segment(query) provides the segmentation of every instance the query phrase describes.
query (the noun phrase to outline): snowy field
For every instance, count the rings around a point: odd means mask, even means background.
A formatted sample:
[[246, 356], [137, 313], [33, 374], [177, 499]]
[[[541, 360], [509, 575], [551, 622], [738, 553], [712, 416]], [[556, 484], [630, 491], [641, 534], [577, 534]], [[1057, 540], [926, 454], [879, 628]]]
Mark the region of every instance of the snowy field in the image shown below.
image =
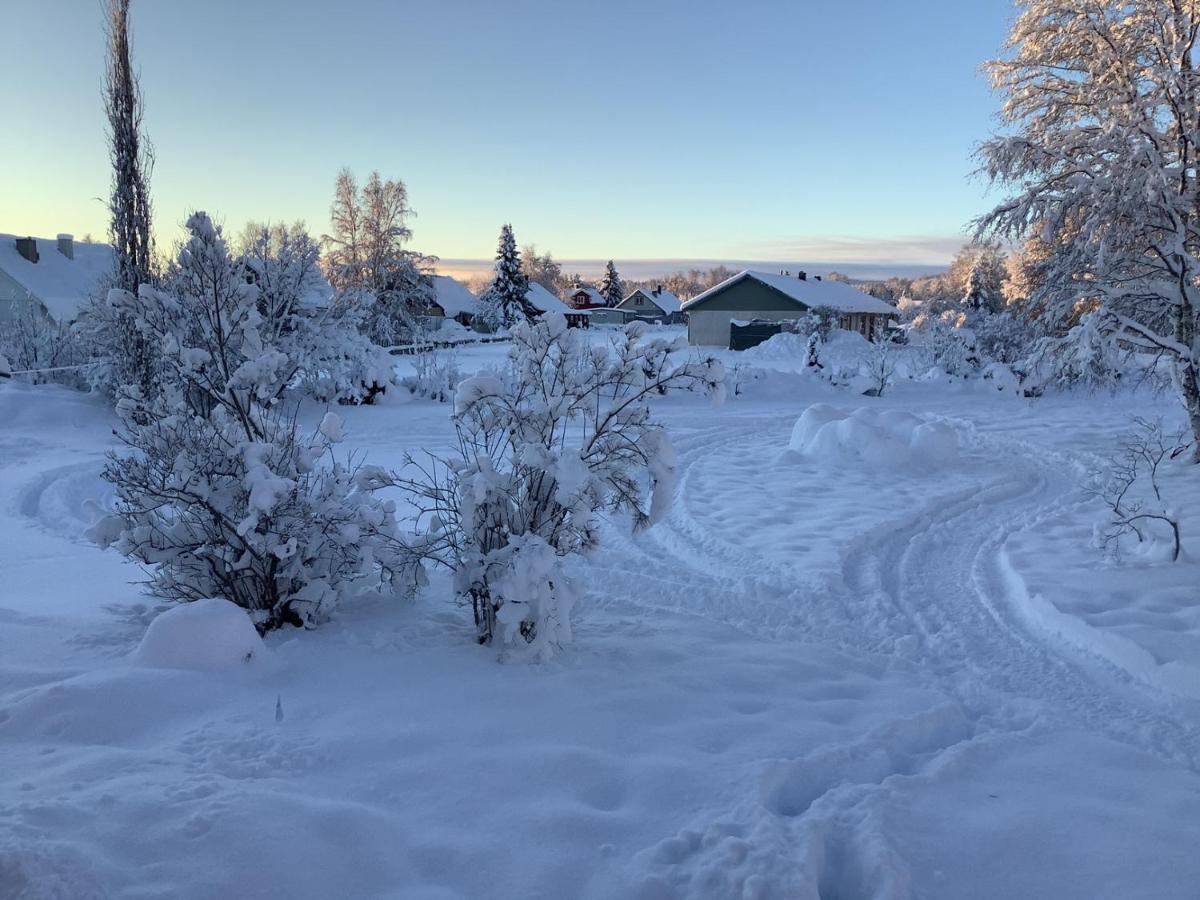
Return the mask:
[[[1171, 397], [1142, 393], [1024, 399], [983, 384], [904, 383], [873, 399], [798, 373], [801, 361], [760, 348], [740, 356], [742, 391], [719, 406], [689, 395], [656, 403], [681, 459], [678, 498], [668, 518], [638, 538], [610, 522], [597, 555], [573, 566], [584, 591], [573, 644], [545, 665], [499, 665], [494, 650], [473, 645], [470, 613], [452, 604], [447, 579], [437, 575], [418, 601], [343, 607], [333, 622], [315, 631], [277, 631], [246, 662], [196, 658], [190, 668], [165, 668], [144, 633], [160, 609], [132, 583], [140, 572], [82, 537], [112, 498], [99, 473], [114, 422], [103, 402], [62, 388], [0, 383], [0, 898], [746, 898], [1194, 898], [1200, 895], [1200, 497], [1194, 473], [1171, 473], [1183, 521], [1184, 561], [1172, 564], [1158, 555], [1112, 563], [1090, 541], [1103, 509], [1081, 489], [1136, 414], [1181, 418]], [[391, 399], [377, 407], [345, 408], [347, 442], [374, 464], [398, 465], [406, 449], [445, 447], [451, 435], [448, 404]], [[458, 350], [465, 373], [499, 363], [503, 344]]]

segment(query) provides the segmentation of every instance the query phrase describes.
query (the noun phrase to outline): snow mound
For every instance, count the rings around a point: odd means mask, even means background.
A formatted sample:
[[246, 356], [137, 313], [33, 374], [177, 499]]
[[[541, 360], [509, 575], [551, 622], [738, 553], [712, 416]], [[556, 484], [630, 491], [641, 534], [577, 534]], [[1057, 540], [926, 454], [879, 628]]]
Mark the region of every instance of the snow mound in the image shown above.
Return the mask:
[[808, 458], [834, 463], [858, 460], [879, 467], [912, 465], [941, 466], [957, 458], [961, 451], [961, 436], [958, 428], [946, 421], [899, 410], [880, 410], [864, 407], [849, 411], [825, 404], [814, 404], [806, 409], [794, 426], [789, 445], [790, 450]]
[[223, 598], [212, 598], [182, 604], [161, 614], [151, 622], [133, 657], [143, 665], [158, 668], [209, 670], [232, 669], [264, 658], [266, 650], [261, 638], [244, 610]]

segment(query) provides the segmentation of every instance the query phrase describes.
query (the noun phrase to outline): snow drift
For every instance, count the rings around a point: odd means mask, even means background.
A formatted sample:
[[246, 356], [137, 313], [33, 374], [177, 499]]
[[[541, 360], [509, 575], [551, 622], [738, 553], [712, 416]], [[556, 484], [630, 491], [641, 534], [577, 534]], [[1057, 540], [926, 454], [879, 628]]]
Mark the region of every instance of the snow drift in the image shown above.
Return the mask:
[[856, 460], [875, 466], [940, 466], [952, 461], [961, 454], [960, 429], [945, 420], [898, 410], [878, 410], [867, 406], [849, 412], [826, 404], [814, 404], [806, 409], [794, 427], [789, 444], [790, 450], [805, 457], [835, 464]]
[[134, 654], [134, 658], [143, 665], [156, 668], [190, 669], [211, 671], [235, 668], [264, 658], [266, 650], [261, 638], [244, 610], [224, 598], [211, 598], [183, 604], [166, 611], [152, 621]]

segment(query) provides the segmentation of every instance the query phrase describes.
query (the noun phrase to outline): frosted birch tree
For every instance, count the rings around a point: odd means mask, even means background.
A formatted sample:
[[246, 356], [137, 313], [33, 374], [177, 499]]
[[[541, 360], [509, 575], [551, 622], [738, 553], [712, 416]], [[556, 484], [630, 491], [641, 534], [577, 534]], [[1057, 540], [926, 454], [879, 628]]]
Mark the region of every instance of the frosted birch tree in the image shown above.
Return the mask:
[[1073, 284], [1075, 291], [1055, 298], [1060, 305], [1094, 297], [1100, 308], [1096, 323], [1127, 346], [1171, 359], [1176, 387], [1195, 437], [1200, 437], [1200, 346], [1197, 335], [1200, 298], [1200, 189], [1196, 170], [1200, 141], [1200, 72], [1197, 68], [1196, 43], [1200, 30], [1200, 0], [1135, 0], [1107, 3], [1090, 0], [1025, 0], [1008, 41], [1008, 55], [989, 64], [994, 84], [1004, 97], [1002, 116], [1007, 131], [981, 147], [985, 174], [1013, 191], [1010, 198], [980, 220], [981, 228], [1012, 239], [1038, 238], [1056, 250], [1040, 273], [1047, 284]]

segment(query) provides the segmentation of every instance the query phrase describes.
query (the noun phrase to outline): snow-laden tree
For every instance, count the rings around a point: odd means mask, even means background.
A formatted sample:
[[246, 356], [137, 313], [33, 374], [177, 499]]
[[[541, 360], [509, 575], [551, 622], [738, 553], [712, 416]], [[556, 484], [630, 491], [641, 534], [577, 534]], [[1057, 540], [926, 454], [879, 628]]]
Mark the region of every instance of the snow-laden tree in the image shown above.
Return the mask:
[[634, 530], [645, 529], [665, 515], [674, 494], [675, 457], [667, 433], [652, 417], [649, 399], [676, 390], [720, 391], [725, 377], [719, 362], [689, 357], [686, 341], [644, 340], [644, 326], [631, 324], [610, 347], [590, 346], [558, 313], [514, 327], [507, 368], [459, 382], [455, 398], [456, 455], [447, 459], [409, 460], [409, 468], [399, 473], [363, 470], [367, 487], [402, 486], [419, 512], [426, 556], [453, 571], [457, 596], [473, 608], [480, 643], [499, 642], [508, 656], [543, 658], [571, 637], [569, 610], [576, 594], [560, 563], [563, 557], [592, 549], [599, 544], [598, 516], [602, 513], [629, 515]]
[[605, 273], [599, 287], [599, 292], [605, 301], [605, 305], [611, 308], [618, 306], [625, 298], [625, 289], [614, 262], [610, 259], [606, 265]]
[[982, 219], [981, 227], [1012, 239], [1038, 237], [1055, 249], [1044, 273], [1048, 284], [1073, 284], [1076, 297], [1098, 297], [1103, 310], [1097, 322], [1129, 346], [1171, 359], [1176, 385], [1194, 436], [1200, 437], [1200, 284], [1200, 192], [1196, 159], [1200, 141], [1200, 75], [1195, 46], [1200, 32], [1200, 4], [1193, 0], [1132, 0], [1113, 4], [1084, 0], [1026, 0], [1009, 38], [1010, 55], [991, 64], [992, 79], [1005, 98], [1002, 113], [1008, 132], [982, 145], [986, 174], [1013, 189], [1013, 196]]
[[409, 341], [407, 323], [430, 308], [435, 299], [432, 272], [436, 258], [405, 248], [413, 236], [407, 221], [416, 214], [409, 208], [406, 185], [400, 180], [384, 180], [378, 172], [372, 172], [360, 189], [350, 169], [343, 169], [337, 177], [334, 200], [331, 206], [331, 234], [323, 236], [325, 270], [330, 283], [340, 295], [359, 295], [353, 302], [364, 306], [363, 330], [379, 345], [388, 346]]
[[[149, 180], [154, 158], [151, 145], [143, 130], [144, 107], [139, 82], [132, 65], [129, 20], [130, 0], [107, 0], [105, 15], [107, 47], [103, 92], [112, 178], [108, 207], [110, 215], [109, 238], [113, 248], [114, 267], [109, 284], [136, 297], [139, 286], [154, 282], [154, 268]], [[155, 393], [158, 383], [154, 349], [134, 327], [131, 316], [104, 303], [105, 289], [84, 311], [81, 339], [98, 362], [91, 374], [96, 386], [112, 396], [136, 386], [147, 398]]]
[[341, 422], [330, 413], [313, 435], [302, 435], [295, 422], [295, 408], [276, 402], [295, 367], [287, 353], [270, 340], [280, 336], [260, 310], [261, 286], [247, 281], [209, 217], [199, 212], [188, 219], [189, 238], [162, 289], [143, 285], [137, 297], [114, 289], [113, 305], [134, 315], [138, 330], [158, 348], [162, 385], [151, 401], [136, 391], [117, 402], [127, 452], [111, 455], [104, 476], [117, 488], [118, 510], [94, 529], [93, 538], [143, 563], [151, 572], [149, 584], [156, 595], [179, 601], [221, 596], [249, 610], [262, 631], [287, 623], [309, 625], [320, 621], [338, 601], [364, 590], [409, 589], [416, 578], [415, 558], [404, 554], [391, 506], [357, 484], [355, 467], [334, 460], [333, 445], [341, 439]]
[[555, 296], [559, 295], [565, 283], [563, 270], [561, 264], [554, 260], [551, 253], [539, 254], [534, 244], [528, 244], [521, 250], [522, 266], [528, 282], [540, 284]]
[[281, 352], [289, 359], [279, 379], [279, 395], [287, 388], [322, 401], [357, 402], [368, 401], [395, 380], [390, 356], [363, 333], [362, 322], [366, 314], [363, 295], [352, 291], [329, 296], [319, 270], [319, 247], [300, 222], [290, 227], [250, 224], [242, 236], [241, 250], [235, 262], [244, 279], [256, 289], [262, 343]]
[[974, 313], [994, 313], [999, 311], [1003, 303], [1003, 298], [999, 291], [998, 287], [989, 282], [987, 269], [978, 261], [972, 267], [968, 276], [967, 288], [962, 300], [963, 307]]
[[492, 329], [510, 327], [522, 320], [536, 318], [537, 310], [533, 309], [526, 296], [529, 288], [529, 281], [522, 267], [521, 258], [511, 224], [504, 224], [501, 229], [495, 263], [495, 273], [493, 279], [480, 298], [479, 318]]
[[977, 351], [975, 334], [968, 326], [965, 314], [948, 309], [940, 315], [919, 314], [914, 318], [909, 334], [912, 348], [923, 356], [926, 366], [939, 368], [947, 374], [954, 376], [967, 376], [977, 371], [980, 362]]

